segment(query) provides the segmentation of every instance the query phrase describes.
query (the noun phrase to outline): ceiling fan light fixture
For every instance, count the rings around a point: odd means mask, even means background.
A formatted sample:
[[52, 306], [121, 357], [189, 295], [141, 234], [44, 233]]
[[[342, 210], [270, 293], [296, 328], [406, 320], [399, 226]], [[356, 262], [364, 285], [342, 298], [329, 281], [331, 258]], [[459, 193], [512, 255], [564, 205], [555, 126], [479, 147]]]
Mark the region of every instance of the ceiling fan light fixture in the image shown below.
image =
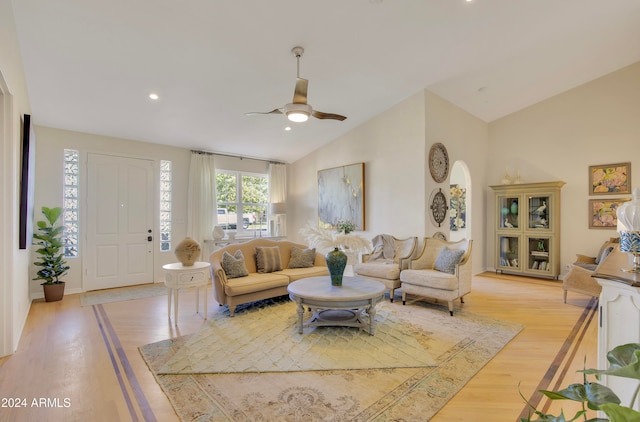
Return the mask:
[[307, 104], [301, 104], [291, 103], [284, 106], [284, 112], [287, 117], [290, 121], [299, 123], [307, 121], [312, 111], [311, 107]]
[[287, 116], [289, 120], [294, 122], [298, 122], [298, 123], [307, 121], [309, 117], [308, 113], [296, 111], [292, 111], [287, 114]]

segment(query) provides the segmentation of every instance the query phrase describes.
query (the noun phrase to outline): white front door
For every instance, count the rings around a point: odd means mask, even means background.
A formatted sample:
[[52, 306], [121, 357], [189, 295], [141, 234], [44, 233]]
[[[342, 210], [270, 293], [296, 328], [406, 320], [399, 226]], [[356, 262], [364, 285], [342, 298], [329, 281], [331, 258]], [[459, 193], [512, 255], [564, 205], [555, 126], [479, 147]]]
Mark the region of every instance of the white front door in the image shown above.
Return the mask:
[[88, 171], [87, 208], [87, 237], [85, 277], [84, 290], [93, 290], [141, 284], [153, 283], [153, 264], [154, 256], [153, 239], [154, 191], [153, 162], [149, 160], [94, 154], [89, 154], [87, 167]]

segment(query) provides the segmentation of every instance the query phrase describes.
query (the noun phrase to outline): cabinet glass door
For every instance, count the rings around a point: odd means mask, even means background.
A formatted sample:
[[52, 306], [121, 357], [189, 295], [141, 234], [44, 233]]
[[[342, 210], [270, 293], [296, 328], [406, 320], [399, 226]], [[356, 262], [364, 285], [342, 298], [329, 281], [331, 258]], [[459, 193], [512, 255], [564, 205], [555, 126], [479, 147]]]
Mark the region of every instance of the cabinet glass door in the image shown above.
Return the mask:
[[537, 229], [548, 230], [550, 227], [549, 215], [550, 203], [550, 199], [549, 195], [543, 195], [539, 196], [530, 196], [528, 199], [528, 229]]
[[530, 270], [544, 271], [548, 272], [551, 271], [550, 262], [550, 237], [527, 237], [528, 255], [528, 264], [527, 268]]
[[502, 235], [498, 237], [499, 243], [500, 266], [504, 267], [516, 268], [520, 269], [519, 254], [518, 256], [519, 246], [519, 237], [515, 236], [510, 236]]
[[500, 219], [498, 226], [501, 229], [519, 228], [519, 204], [520, 196], [500, 196], [498, 200], [500, 211], [499, 217]]

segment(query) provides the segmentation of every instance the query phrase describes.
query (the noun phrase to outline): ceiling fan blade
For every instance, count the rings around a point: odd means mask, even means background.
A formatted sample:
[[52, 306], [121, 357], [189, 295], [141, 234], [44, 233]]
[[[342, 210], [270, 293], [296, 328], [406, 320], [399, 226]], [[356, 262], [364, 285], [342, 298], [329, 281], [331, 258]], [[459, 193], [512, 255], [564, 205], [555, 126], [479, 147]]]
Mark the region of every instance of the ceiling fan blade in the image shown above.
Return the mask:
[[301, 78], [296, 78], [296, 83], [295, 90], [292, 103], [297, 104], [307, 104], [307, 98], [308, 80]]
[[312, 113], [313, 116], [319, 119], [330, 119], [342, 121], [346, 119], [348, 117], [340, 115], [331, 113], [326, 113], [314, 110]]
[[244, 114], [247, 115], [247, 116], [259, 114], [282, 114], [282, 113], [281, 109], [277, 108], [269, 112], [248, 112]]

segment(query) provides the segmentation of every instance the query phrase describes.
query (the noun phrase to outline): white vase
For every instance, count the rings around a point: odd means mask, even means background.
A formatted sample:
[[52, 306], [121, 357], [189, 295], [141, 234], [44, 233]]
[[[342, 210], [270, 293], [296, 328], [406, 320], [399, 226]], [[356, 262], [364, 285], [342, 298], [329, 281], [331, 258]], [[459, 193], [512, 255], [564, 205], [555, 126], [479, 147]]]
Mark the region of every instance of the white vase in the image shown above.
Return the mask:
[[217, 225], [217, 226], [214, 227], [212, 234], [213, 239], [215, 240], [219, 240], [223, 239], [225, 234], [223, 229], [222, 226]]

